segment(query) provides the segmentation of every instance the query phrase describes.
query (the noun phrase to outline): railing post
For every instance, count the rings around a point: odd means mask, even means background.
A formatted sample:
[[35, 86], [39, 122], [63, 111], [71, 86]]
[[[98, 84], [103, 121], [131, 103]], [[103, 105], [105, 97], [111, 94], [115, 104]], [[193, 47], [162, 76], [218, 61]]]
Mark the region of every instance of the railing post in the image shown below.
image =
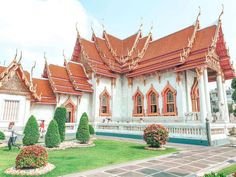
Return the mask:
[[206, 132], [208, 144], [210, 147], [212, 145], [211, 140], [211, 131], [209, 119], [206, 119]]

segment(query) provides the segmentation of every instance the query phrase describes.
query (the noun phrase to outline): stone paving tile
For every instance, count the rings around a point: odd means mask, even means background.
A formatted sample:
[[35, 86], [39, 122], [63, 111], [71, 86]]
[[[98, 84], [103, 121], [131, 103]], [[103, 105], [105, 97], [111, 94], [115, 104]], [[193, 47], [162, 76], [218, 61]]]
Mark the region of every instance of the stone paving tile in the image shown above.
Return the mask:
[[[101, 172], [97, 173], [88, 175], [85, 176], [87, 177], [111, 177], [111, 175], [103, 172]], [[76, 177], [76, 176], [75, 175], [75, 177]]]
[[169, 167], [174, 167], [182, 165], [181, 164], [170, 162], [166, 162], [162, 164], [161, 165]]
[[193, 162], [189, 164], [188, 165], [199, 168], [203, 168], [201, 169], [208, 167], [209, 165], [208, 164], [204, 164], [196, 162]]
[[165, 171], [171, 174], [173, 174], [179, 176], [186, 176], [190, 174], [191, 173], [187, 171], [182, 169], [176, 168], [172, 168], [172, 169]]
[[147, 161], [147, 162], [155, 164], [160, 164], [164, 162], [160, 160], [151, 160]]
[[127, 166], [121, 167], [122, 169], [129, 170], [135, 170], [143, 167], [135, 165], [129, 165]]
[[129, 172], [121, 174], [117, 175], [119, 176], [124, 177], [142, 177], [146, 176], [146, 175], [134, 172]]
[[155, 165], [155, 164], [148, 162], [145, 162], [136, 164], [137, 165], [145, 167], [149, 167]]
[[161, 171], [166, 170], [172, 168], [171, 166], [157, 165], [150, 167], [156, 170]]
[[171, 161], [175, 163], [186, 164], [193, 162], [192, 161], [184, 159], [180, 159], [176, 160]]
[[200, 159], [195, 157], [190, 156], [189, 157], [185, 157], [182, 159], [186, 160], [195, 161]]
[[151, 176], [155, 177], [177, 177], [175, 175], [164, 172], [159, 172], [161, 173], [157, 173]]
[[210, 165], [214, 165], [220, 162], [212, 161], [211, 161], [207, 159], [205, 160], [206, 159], [197, 161], [197, 163], [207, 164]]
[[192, 172], [197, 172], [201, 170], [200, 168], [195, 167], [187, 165], [184, 165], [177, 168], [188, 171], [194, 173]]
[[126, 170], [119, 168], [116, 168], [112, 169], [105, 171], [107, 173], [114, 174], [118, 174], [122, 173], [127, 172]]
[[137, 170], [136, 169], [137, 172], [142, 173], [146, 175], [150, 175], [155, 173], [160, 172], [160, 171], [149, 168], [145, 168]]
[[228, 158], [218, 156], [214, 156], [214, 157], [207, 158], [206, 160], [214, 161], [221, 162], [228, 160]]
[[161, 158], [162, 161], [167, 161], [168, 162], [174, 160], [172, 159], [177, 157], [171, 157], [173, 158], [168, 157], [166, 158]]

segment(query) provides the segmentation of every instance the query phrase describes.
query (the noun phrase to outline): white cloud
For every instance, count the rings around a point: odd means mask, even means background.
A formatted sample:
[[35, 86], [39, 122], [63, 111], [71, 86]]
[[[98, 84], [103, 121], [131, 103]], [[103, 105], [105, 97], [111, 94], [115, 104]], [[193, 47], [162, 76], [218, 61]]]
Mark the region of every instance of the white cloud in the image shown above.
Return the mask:
[[78, 22], [78, 28], [82, 36], [89, 37], [90, 31], [90, 21], [97, 21], [88, 14], [79, 1], [73, 0], [50, 0], [46, 1], [42, 0], [9, 0], [0, 2], [0, 54], [1, 52], [0, 60], [1, 64], [11, 62], [12, 58], [15, 54], [15, 49], [22, 50], [23, 53], [22, 64], [28, 71], [35, 61], [38, 63], [34, 74], [39, 77], [42, 72], [44, 64], [43, 54], [45, 50], [49, 62], [61, 65], [63, 64], [63, 59], [62, 52], [64, 48], [67, 58], [71, 57], [76, 38], [75, 24]]

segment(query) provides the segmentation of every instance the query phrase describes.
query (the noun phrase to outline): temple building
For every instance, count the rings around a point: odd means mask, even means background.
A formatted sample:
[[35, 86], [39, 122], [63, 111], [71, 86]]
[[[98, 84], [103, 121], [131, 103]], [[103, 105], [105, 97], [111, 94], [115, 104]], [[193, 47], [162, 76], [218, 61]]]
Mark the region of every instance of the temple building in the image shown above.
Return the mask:
[[[153, 39], [151, 29], [147, 36], [143, 35], [141, 28], [134, 34], [124, 39], [120, 39], [110, 34], [104, 29], [101, 38], [93, 32], [91, 40], [82, 38], [77, 29], [77, 38], [73, 53], [70, 61], [65, 61], [61, 66], [48, 64], [46, 59], [42, 78], [32, 78], [30, 72], [24, 71], [19, 61], [15, 58], [9, 66], [0, 68], [0, 127], [7, 127], [9, 121], [15, 121], [18, 127], [23, 127], [31, 114], [35, 115], [38, 120], [45, 120], [47, 125], [52, 118], [56, 107], [63, 106], [67, 108], [67, 132], [75, 131], [82, 113], [87, 112], [91, 122], [95, 125], [97, 134], [103, 135], [141, 138], [143, 128], [149, 123], [160, 123], [167, 127], [170, 133], [170, 141], [206, 145], [219, 145], [227, 142], [227, 130], [233, 126], [229, 120], [226, 91], [225, 90], [225, 81], [234, 78], [235, 74], [225, 42], [221, 22], [221, 13], [216, 24], [205, 28], [200, 28], [199, 14], [194, 24], [159, 39]], [[216, 120], [213, 119], [209, 91], [209, 82], [216, 82], [219, 98], [220, 117]]]

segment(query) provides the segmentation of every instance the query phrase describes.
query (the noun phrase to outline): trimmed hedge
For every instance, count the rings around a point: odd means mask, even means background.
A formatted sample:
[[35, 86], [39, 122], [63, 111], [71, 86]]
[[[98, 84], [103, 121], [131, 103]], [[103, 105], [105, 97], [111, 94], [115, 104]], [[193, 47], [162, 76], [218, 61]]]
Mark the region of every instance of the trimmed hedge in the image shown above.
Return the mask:
[[204, 177], [226, 177], [226, 175], [222, 173], [215, 173], [213, 172], [209, 174], [205, 174]]
[[24, 133], [23, 141], [22, 139], [24, 145], [27, 146], [36, 144], [38, 142], [39, 138], [40, 137], [38, 124], [35, 117], [32, 115], [31, 115], [27, 122], [23, 133]]
[[51, 148], [56, 147], [60, 144], [61, 140], [60, 139], [60, 135], [58, 129], [58, 125], [56, 121], [56, 120], [53, 119], [53, 121], [52, 119], [48, 127], [45, 137], [45, 143], [46, 147], [47, 147]]
[[94, 135], [95, 133], [94, 127], [90, 124], [89, 125], [89, 131], [90, 135]]
[[45, 148], [41, 146], [37, 145], [33, 145], [31, 146], [27, 146], [22, 148], [20, 152], [16, 158], [16, 162], [15, 162], [17, 170], [18, 169], [33, 168], [37, 168], [42, 167], [46, 165], [48, 161], [48, 154]]
[[59, 133], [60, 135], [60, 139], [62, 143], [65, 139], [65, 131], [66, 125], [65, 127], [66, 119], [66, 114], [67, 112], [65, 107], [57, 107], [54, 115], [54, 119], [57, 121]]
[[5, 135], [1, 130], [0, 133], [0, 140], [5, 140]]
[[83, 114], [80, 119], [80, 121], [76, 134], [76, 138], [79, 142], [83, 144], [88, 143], [88, 142], [90, 138], [89, 128], [88, 121], [88, 117], [86, 113], [83, 113]]
[[161, 147], [161, 146], [166, 144], [168, 137], [168, 133], [167, 129], [163, 126], [158, 124], [150, 124], [152, 125], [148, 125], [144, 130], [144, 139], [149, 146], [152, 147], [158, 148]]

